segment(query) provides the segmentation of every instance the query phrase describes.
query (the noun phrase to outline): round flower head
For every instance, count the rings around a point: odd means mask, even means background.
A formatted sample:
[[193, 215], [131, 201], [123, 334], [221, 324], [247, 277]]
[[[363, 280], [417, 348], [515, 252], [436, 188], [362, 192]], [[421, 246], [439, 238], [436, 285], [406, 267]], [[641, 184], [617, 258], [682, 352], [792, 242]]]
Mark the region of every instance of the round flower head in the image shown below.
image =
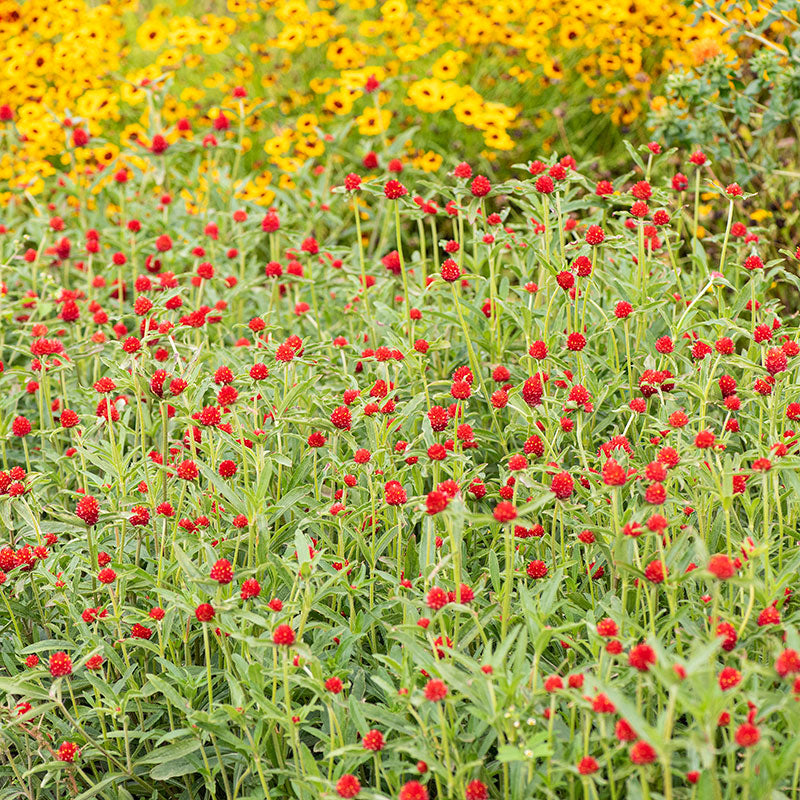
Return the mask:
[[293, 644], [296, 638], [293, 630], [288, 624], [282, 624], [277, 626], [273, 633], [272, 640], [274, 644], [281, 646], [289, 646]]
[[387, 199], [396, 200], [408, 194], [408, 190], [399, 181], [392, 179], [385, 184], [384, 193]]

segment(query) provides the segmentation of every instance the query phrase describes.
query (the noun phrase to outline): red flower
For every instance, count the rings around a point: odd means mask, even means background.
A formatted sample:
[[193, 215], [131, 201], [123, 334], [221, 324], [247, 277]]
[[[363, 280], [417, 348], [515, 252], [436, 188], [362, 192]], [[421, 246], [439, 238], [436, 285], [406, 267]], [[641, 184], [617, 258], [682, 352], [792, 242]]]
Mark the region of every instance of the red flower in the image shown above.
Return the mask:
[[645, 576], [649, 582], [657, 584], [662, 583], [665, 579], [668, 573], [667, 568], [663, 562], [659, 560], [654, 560], [647, 565], [644, 571]]
[[365, 749], [375, 752], [381, 751], [385, 745], [384, 737], [380, 731], [376, 729], [372, 729], [365, 734], [362, 740], [362, 744]]
[[468, 784], [465, 790], [465, 800], [488, 800], [488, 790], [486, 786], [482, 781], [475, 779]]
[[626, 483], [627, 477], [626, 471], [614, 458], [608, 458], [604, 464], [602, 470], [602, 478], [604, 483], [608, 486], [622, 486]]
[[344, 430], [350, 430], [352, 417], [349, 408], [346, 406], [338, 406], [331, 414], [330, 419], [332, 424], [337, 428]]
[[609, 618], [604, 618], [597, 622], [597, 632], [601, 637], [608, 638], [613, 638], [618, 634], [619, 630], [617, 623], [613, 620]]
[[345, 189], [350, 192], [354, 192], [359, 190], [361, 183], [361, 177], [354, 173], [350, 173], [345, 177], [344, 182]]
[[172, 249], [172, 241], [169, 235], [165, 234], [161, 234], [156, 240], [156, 249], [160, 252], [166, 252]]
[[243, 581], [240, 592], [240, 596], [242, 600], [250, 599], [259, 596], [261, 591], [261, 587], [258, 581], [252, 577]]
[[709, 430], [703, 430], [696, 435], [694, 443], [697, 448], [702, 449], [707, 449], [713, 447], [715, 443], [715, 436], [713, 432]]
[[199, 469], [193, 460], [186, 460], [179, 464], [176, 471], [179, 478], [190, 481], [196, 479], [199, 474]]
[[448, 693], [447, 687], [443, 681], [436, 679], [430, 679], [427, 683], [424, 689], [424, 694], [427, 700], [434, 702], [438, 702], [444, 699]]
[[585, 239], [588, 244], [595, 246], [601, 244], [605, 238], [605, 234], [602, 228], [597, 225], [590, 225], [586, 232]]
[[558, 472], [552, 479], [550, 489], [558, 499], [567, 499], [572, 495], [574, 488], [574, 480], [568, 472]]
[[425, 786], [416, 780], [412, 780], [404, 784], [401, 788], [398, 796], [398, 800], [429, 800], [429, 794]]
[[726, 554], [714, 554], [709, 560], [708, 569], [710, 573], [720, 580], [727, 580], [735, 574], [736, 568], [732, 560]]
[[407, 494], [400, 483], [395, 480], [393, 480], [386, 483], [384, 491], [386, 503], [389, 505], [396, 506], [403, 505], [407, 500]]
[[538, 560], [533, 560], [527, 566], [526, 571], [528, 576], [533, 579], [541, 579], [547, 576], [548, 569], [544, 561]]
[[396, 200], [408, 194], [408, 191], [403, 184], [396, 180], [392, 179], [385, 184], [384, 193], [387, 199]]
[[426, 596], [426, 603], [429, 608], [433, 610], [439, 610], [448, 604], [448, 595], [443, 588], [433, 586], [428, 592]]
[[207, 622], [214, 618], [215, 614], [215, 610], [211, 604], [207, 603], [203, 603], [198, 605], [195, 611], [195, 615], [198, 621], [203, 622]]
[[49, 669], [52, 677], [57, 677], [66, 676], [72, 674], [72, 662], [70, 657], [62, 650], [51, 655], [49, 659]]
[[724, 691], [726, 691], [733, 688], [740, 683], [742, 676], [740, 672], [736, 669], [728, 666], [723, 668], [718, 678], [719, 687]]
[[441, 278], [447, 282], [455, 282], [460, 276], [460, 270], [457, 263], [452, 259], [447, 259], [442, 263], [441, 270]]
[[113, 583], [116, 578], [116, 573], [113, 569], [109, 568], [105, 568], [99, 572], [97, 577], [100, 582], [104, 584], [109, 584]]
[[230, 562], [226, 559], [218, 559], [211, 569], [209, 577], [213, 580], [221, 584], [227, 584], [231, 582], [233, 578], [233, 571]]
[[478, 197], [483, 197], [491, 191], [491, 182], [484, 176], [478, 174], [471, 183], [470, 190], [473, 196]]
[[776, 672], [782, 677], [795, 673], [800, 672], [800, 653], [794, 649], [786, 648], [778, 657], [775, 663]]
[[92, 496], [85, 496], [77, 503], [75, 513], [83, 522], [89, 526], [93, 526], [97, 523], [99, 516], [99, 502]]
[[59, 747], [57, 757], [58, 755], [58, 760], [67, 763], [72, 763], [79, 754], [80, 752], [78, 746], [71, 742], [67, 741], [62, 743]]
[[336, 782], [336, 791], [341, 798], [353, 798], [357, 796], [361, 789], [361, 785], [357, 778], [351, 774], [345, 774]]
[[647, 742], [640, 740], [631, 746], [629, 753], [631, 761], [635, 764], [640, 765], [644, 765], [652, 763], [656, 760], [657, 756], [655, 749]]
[[586, 345], [586, 338], [582, 333], [574, 332], [568, 335], [566, 344], [569, 350], [578, 352], [583, 350]]
[[630, 651], [628, 661], [629, 665], [642, 672], [647, 671], [656, 663], [656, 654], [652, 647], [646, 644], [640, 644], [633, 647]]
[[577, 767], [579, 774], [584, 775], [591, 775], [599, 770], [599, 764], [592, 756], [584, 756], [578, 764]]
[[22, 416], [16, 416], [12, 423], [12, 432], [14, 436], [21, 438], [26, 436], [31, 433], [32, 427], [28, 419]]
[[292, 628], [286, 624], [281, 624], [274, 630], [272, 639], [274, 644], [281, 646], [291, 646], [294, 642], [296, 637]]
[[735, 734], [735, 739], [738, 745], [745, 748], [754, 746], [760, 739], [760, 731], [756, 726], [748, 722], [740, 724]]

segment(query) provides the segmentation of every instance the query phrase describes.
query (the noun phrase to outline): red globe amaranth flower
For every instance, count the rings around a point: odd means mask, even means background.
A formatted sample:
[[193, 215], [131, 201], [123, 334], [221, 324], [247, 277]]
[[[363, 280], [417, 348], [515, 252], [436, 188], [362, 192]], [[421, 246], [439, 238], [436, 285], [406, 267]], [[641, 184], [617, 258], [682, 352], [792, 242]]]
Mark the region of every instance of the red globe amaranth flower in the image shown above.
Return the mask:
[[384, 193], [387, 199], [396, 200], [408, 194], [408, 190], [399, 181], [392, 179], [385, 184]]
[[388, 481], [385, 486], [384, 492], [386, 503], [389, 505], [396, 506], [403, 505], [407, 500], [407, 495], [401, 484], [397, 481]]
[[503, 523], [513, 521], [517, 516], [517, 511], [515, 506], [510, 501], [501, 501], [495, 508], [493, 513], [494, 517], [498, 522]]
[[590, 225], [587, 230], [585, 235], [585, 239], [588, 244], [595, 246], [601, 244], [605, 238], [605, 233], [601, 227], [596, 225]]
[[98, 574], [97, 578], [100, 583], [106, 584], [110, 584], [115, 581], [117, 576], [115, 571], [110, 568], [103, 568]]
[[448, 594], [442, 588], [434, 586], [428, 592], [426, 596], [426, 604], [430, 609], [435, 611], [441, 609], [449, 602]]
[[292, 645], [295, 641], [295, 633], [291, 627], [287, 624], [282, 624], [277, 626], [273, 633], [272, 640], [274, 644], [287, 647]]
[[446, 259], [442, 264], [440, 272], [442, 279], [447, 282], [455, 282], [459, 278], [461, 273], [457, 263], [452, 259]]
[[338, 694], [342, 691], [343, 687], [342, 682], [340, 678], [334, 676], [326, 680], [324, 685], [326, 690], [333, 694]]
[[240, 596], [242, 600], [248, 600], [259, 596], [261, 592], [261, 584], [254, 578], [249, 578], [243, 581], [240, 592]]
[[215, 610], [211, 604], [207, 603], [203, 603], [198, 605], [195, 611], [195, 615], [198, 621], [203, 622], [207, 622], [214, 618], [215, 614]]
[[358, 191], [361, 185], [361, 177], [354, 173], [350, 173], [345, 177], [344, 182], [345, 189], [349, 192], [354, 192]]
[[642, 672], [649, 671], [650, 667], [656, 663], [656, 654], [652, 647], [646, 644], [640, 644], [633, 647], [629, 654], [628, 662], [630, 666]]
[[57, 754], [58, 760], [67, 763], [72, 763], [79, 756], [80, 751], [77, 745], [72, 742], [67, 741], [60, 744]]
[[563, 500], [568, 499], [572, 495], [574, 488], [574, 480], [568, 472], [562, 471], [557, 474], [552, 478], [550, 490], [558, 499]]
[[486, 196], [491, 190], [491, 182], [484, 176], [478, 174], [473, 180], [470, 186], [470, 190], [473, 196], [480, 198]]
[[398, 800], [429, 800], [429, 794], [425, 786], [416, 780], [412, 780], [407, 782], [402, 786], [398, 795]]
[[336, 782], [336, 791], [340, 798], [353, 798], [357, 796], [361, 790], [361, 785], [358, 779], [353, 774], [345, 774]]
[[735, 687], [741, 682], [742, 676], [738, 670], [732, 667], [728, 666], [723, 668], [719, 675], [718, 680], [719, 685], [722, 690], [726, 691]]
[[800, 653], [794, 649], [788, 648], [777, 657], [775, 664], [775, 669], [778, 674], [782, 678], [795, 673], [800, 673]]
[[712, 575], [720, 580], [726, 580], [732, 577], [736, 572], [736, 568], [732, 560], [724, 554], [715, 554], [709, 559], [708, 570]]
[[71, 659], [65, 652], [61, 651], [52, 654], [49, 658], [49, 670], [52, 677], [62, 677], [70, 675], [73, 667]]
[[538, 560], [533, 560], [527, 565], [526, 572], [529, 577], [533, 579], [541, 579], [547, 576], [548, 569], [544, 561]]
[[466, 787], [465, 792], [465, 800], [488, 800], [489, 795], [487, 786], [481, 781], [477, 779], [471, 781]]
[[230, 562], [226, 559], [218, 559], [211, 569], [209, 577], [220, 584], [227, 584], [231, 582], [233, 578], [233, 571]]
[[32, 427], [28, 419], [22, 416], [16, 416], [12, 423], [12, 432], [15, 437], [22, 438], [31, 433]]
[[744, 722], [738, 727], [735, 734], [735, 742], [741, 747], [747, 748], [752, 747], [758, 743], [760, 739], [760, 731], [756, 726], [748, 722]]
[[362, 744], [365, 749], [375, 752], [383, 750], [385, 745], [384, 737], [380, 731], [376, 729], [371, 729], [362, 737]]
[[637, 765], [644, 765], [652, 763], [657, 759], [657, 754], [654, 748], [648, 743], [641, 739], [631, 746], [629, 753], [630, 758], [633, 763]]
[[94, 526], [97, 522], [99, 518], [99, 502], [93, 497], [87, 495], [80, 499], [76, 506], [75, 513], [87, 526]]
[[436, 679], [429, 680], [424, 689], [424, 694], [426, 699], [432, 702], [438, 702], [444, 699], [448, 694], [448, 689], [443, 681]]
[[579, 774], [584, 775], [591, 775], [595, 773], [599, 770], [599, 764], [592, 756], [584, 756], [578, 764], [577, 767]]

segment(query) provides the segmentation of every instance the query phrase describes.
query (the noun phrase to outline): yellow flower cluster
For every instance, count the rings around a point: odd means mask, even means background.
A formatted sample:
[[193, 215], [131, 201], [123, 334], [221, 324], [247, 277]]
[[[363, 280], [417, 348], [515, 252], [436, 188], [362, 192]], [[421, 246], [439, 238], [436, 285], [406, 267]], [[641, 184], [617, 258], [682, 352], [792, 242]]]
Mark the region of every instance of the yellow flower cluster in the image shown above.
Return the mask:
[[[710, 18], [693, 25], [693, 14], [678, 0], [655, 5], [638, 0], [517, 0], [513, 3], [484, 0], [421, 0], [229, 0], [219, 13], [192, 14], [198, 7], [188, 0], [173, 0], [142, 13], [138, 0], [0, 0], [0, 102], [14, 114], [0, 125], [0, 206], [20, 192], [35, 196], [57, 167], [79, 181], [135, 162], [136, 148], [149, 147], [157, 134], [169, 143], [204, 132], [223, 115], [232, 124], [215, 128], [216, 138], [236, 140], [252, 177], [238, 192], [242, 198], [267, 205], [273, 201], [273, 171], [281, 188], [293, 187], [293, 175], [310, 159], [319, 160], [328, 150], [323, 132], [331, 128], [386, 143], [390, 136], [419, 124], [426, 150], [405, 153], [421, 169], [436, 169], [443, 153], [461, 145], [488, 158], [532, 140], [548, 146], [541, 129], [547, 124], [566, 141], [563, 119], [585, 112], [608, 117], [618, 126], [638, 119], [660, 77], [681, 65], [690, 65], [727, 49], [720, 23]], [[70, 147], [70, 128], [83, 126], [91, 136], [86, 146]], [[247, 90], [244, 98], [233, 97], [235, 86]], [[366, 148], [359, 142], [351, 150], [363, 155]]]

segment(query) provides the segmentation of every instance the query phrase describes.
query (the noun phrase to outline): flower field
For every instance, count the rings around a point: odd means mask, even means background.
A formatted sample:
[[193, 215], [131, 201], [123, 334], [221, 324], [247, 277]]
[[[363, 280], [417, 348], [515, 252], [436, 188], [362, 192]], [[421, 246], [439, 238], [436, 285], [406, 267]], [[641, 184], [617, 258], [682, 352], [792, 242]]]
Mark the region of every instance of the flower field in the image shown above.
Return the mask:
[[[301, 800], [563, 800], [800, 800], [800, 548], [800, 341], [797, 231], [770, 224], [758, 184], [723, 180], [752, 162], [709, 155], [719, 141], [686, 150], [647, 136], [642, 117], [671, 70], [785, 45], [797, 13], [780, 2], [749, 13], [730, 4], [698, 20], [680, 4], [656, 10], [616, 1], [569, 14], [557, 4], [386, 4], [228, 1], [208, 7], [0, 1], [5, 57], [0, 132], [0, 799]], [[729, 39], [730, 19], [754, 24], [745, 46]], [[571, 98], [588, 98], [580, 114], [552, 113]]]

